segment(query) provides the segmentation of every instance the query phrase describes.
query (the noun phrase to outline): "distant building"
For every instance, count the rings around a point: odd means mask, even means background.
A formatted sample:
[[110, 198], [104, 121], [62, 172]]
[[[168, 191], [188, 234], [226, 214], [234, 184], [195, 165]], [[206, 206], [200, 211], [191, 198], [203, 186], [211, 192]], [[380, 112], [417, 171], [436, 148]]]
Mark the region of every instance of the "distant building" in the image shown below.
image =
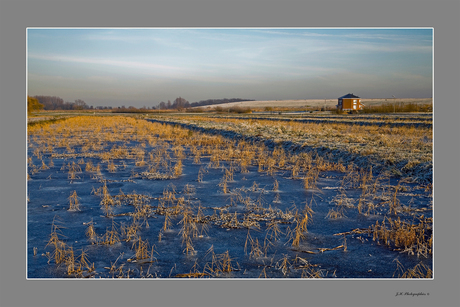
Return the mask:
[[348, 94], [338, 98], [338, 103], [337, 107], [339, 110], [346, 111], [357, 111], [362, 109], [364, 105], [360, 102], [361, 98], [351, 93]]

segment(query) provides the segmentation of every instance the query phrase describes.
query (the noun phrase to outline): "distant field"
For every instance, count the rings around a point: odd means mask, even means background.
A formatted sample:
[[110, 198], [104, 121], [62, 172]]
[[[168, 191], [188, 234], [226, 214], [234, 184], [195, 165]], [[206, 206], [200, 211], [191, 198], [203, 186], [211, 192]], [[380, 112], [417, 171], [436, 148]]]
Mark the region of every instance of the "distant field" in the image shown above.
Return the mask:
[[[224, 108], [228, 108], [236, 106], [242, 107], [257, 108], [274, 107], [283, 108], [289, 108], [312, 107], [335, 107], [337, 104], [337, 99], [308, 99], [304, 100], [277, 100], [255, 101], [248, 101], [228, 103], [208, 106], [201, 107], [204, 108], [208, 108], [213, 109], [218, 106]], [[398, 103], [402, 102], [407, 103], [424, 104], [428, 104], [432, 102], [432, 98], [403, 98], [399, 99], [387, 98], [379, 98], [375, 99], [360, 99], [363, 104], [368, 106], [373, 105], [378, 105], [384, 103], [391, 103], [395, 102]]]

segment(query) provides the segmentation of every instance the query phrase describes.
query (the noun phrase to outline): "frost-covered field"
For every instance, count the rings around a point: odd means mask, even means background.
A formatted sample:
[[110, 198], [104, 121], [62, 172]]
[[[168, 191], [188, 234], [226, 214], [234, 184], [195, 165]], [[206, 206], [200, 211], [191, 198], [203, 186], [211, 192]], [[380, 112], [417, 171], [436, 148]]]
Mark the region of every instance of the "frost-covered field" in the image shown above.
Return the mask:
[[[229, 108], [237, 106], [241, 107], [258, 108], [272, 107], [273, 108], [291, 108], [314, 107], [335, 107], [337, 104], [337, 99], [307, 99], [303, 100], [276, 100], [254, 101], [248, 101], [236, 102], [207, 106], [203, 107], [213, 109], [218, 106], [224, 108]], [[383, 103], [399, 103], [428, 104], [432, 103], [432, 98], [402, 98], [396, 99], [390, 98], [386, 99], [384, 98], [366, 99], [364, 98], [360, 101], [367, 106], [381, 105]]]
[[[50, 124], [29, 126], [28, 132], [27, 235], [27, 278], [355, 278], [432, 277], [433, 237], [433, 203], [431, 177], [425, 173], [418, 178], [403, 168], [398, 170], [398, 160], [387, 167], [380, 166], [367, 156], [344, 145], [340, 150], [351, 155], [338, 160], [333, 149], [325, 149], [327, 144], [356, 142], [362, 135], [349, 136], [337, 130], [336, 126], [296, 130], [286, 122], [270, 121], [271, 125], [256, 121], [167, 117], [156, 119], [173, 124], [160, 123], [138, 118], [86, 116], [67, 119]], [[392, 133], [399, 144], [419, 142], [426, 134], [417, 130], [411, 136]], [[391, 140], [387, 140], [386, 147], [389, 153], [392, 149]], [[354, 134], [351, 126], [346, 133]], [[359, 139], [358, 145], [368, 141]], [[432, 158], [424, 157], [426, 164]]]
[[[329, 117], [327, 121], [322, 116], [318, 117], [312, 122], [304, 122], [299, 119], [273, 117], [257, 118], [250, 116], [231, 117], [225, 116], [193, 116], [157, 117], [153, 120], [175, 124], [180, 124], [186, 128], [223, 136], [233, 139], [243, 139], [249, 141], [263, 142], [267, 146], [271, 148], [280, 146], [289, 151], [300, 152], [314, 152], [331, 162], [348, 164], [352, 163], [362, 168], [371, 167], [379, 173], [387, 173], [394, 176], [410, 177], [414, 181], [430, 183], [432, 179], [433, 134], [431, 116], [415, 115], [395, 116], [387, 116], [384, 121], [372, 115], [362, 115], [350, 117]], [[404, 118], [403, 124], [399, 121]]]

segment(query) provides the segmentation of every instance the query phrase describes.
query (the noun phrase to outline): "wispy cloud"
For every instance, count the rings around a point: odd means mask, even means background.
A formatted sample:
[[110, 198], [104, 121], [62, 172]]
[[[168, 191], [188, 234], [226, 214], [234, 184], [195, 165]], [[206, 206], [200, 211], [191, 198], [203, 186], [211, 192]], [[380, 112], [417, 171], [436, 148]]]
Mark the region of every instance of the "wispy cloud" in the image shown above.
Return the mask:
[[[248, 84], [261, 82], [260, 76], [256, 74], [241, 73], [241, 69], [245, 68], [242, 66], [234, 70], [228, 69], [229, 67], [224, 65], [227, 69], [222, 72], [222, 68], [212, 67], [213, 66], [198, 68], [190, 68], [160, 65], [142, 62], [80, 57], [58, 56], [29, 54], [29, 58], [51, 61], [70, 63], [105, 65], [116, 67], [120, 67], [135, 70], [137, 74], [141, 72], [143, 75], [152, 77], [155, 79], [144, 79], [148, 82], [143, 82], [141, 77], [137, 77], [139, 84], [147, 85], [147, 83], [155, 84], [159, 83], [163, 83], [169, 80], [176, 80], [199, 82], [211, 84], [219, 83], [236, 84]], [[121, 87], [126, 86], [126, 76], [124, 83], [119, 79], [112, 76], [91, 75], [80, 77], [71, 77], [60, 75], [48, 75], [29, 73], [30, 80], [55, 81], [73, 83], [90, 81], [96, 83], [115, 84], [118, 82]]]
[[168, 66], [164, 65], [157, 64], [145, 62], [131, 61], [111, 59], [98, 58], [82, 57], [66, 56], [58, 55], [46, 55], [29, 53], [29, 58], [42, 60], [63, 62], [74, 63], [94, 64], [101, 65], [105, 65], [121, 67], [129, 68], [142, 69], [153, 69], [170, 70], [174, 70], [178, 71], [182, 69], [181, 67]]
[[[388, 31], [392, 31], [392, 33], [382, 33], [386, 30], [379, 29], [367, 28], [297, 28], [275, 29], [266, 28], [268, 29], [249, 29], [249, 31], [254, 33], [276, 35], [292, 37], [306, 37], [329, 38], [344, 39], [381, 40], [420, 40], [420, 37], [416, 36], [412, 33], [394, 33], [401, 30], [388, 28]], [[426, 31], [431, 31], [427, 27]], [[429, 37], [426, 34], [425, 37]]]
[[[153, 43], [159, 45], [170, 48], [176, 48], [187, 51], [198, 50], [197, 48], [190, 45], [179, 40], [167, 36], [166, 29], [157, 29], [155, 30], [141, 30], [143, 34], [138, 34], [134, 31], [135, 35], [129, 32], [126, 32], [130, 30], [111, 31], [95, 33], [91, 33], [82, 37], [82, 39], [91, 41], [104, 42], [117, 42], [124, 43], [135, 44], [139, 46], [143, 44], [149, 43]], [[178, 31], [175, 31], [174, 35], [178, 35]]]
[[350, 47], [351, 51], [355, 52], [358, 50], [369, 52], [383, 52], [390, 53], [401, 52], [420, 53], [424, 53], [424, 54], [432, 52], [432, 46], [428, 45], [422, 45], [400, 44], [395, 44], [389, 45], [381, 43], [358, 42], [351, 46]]

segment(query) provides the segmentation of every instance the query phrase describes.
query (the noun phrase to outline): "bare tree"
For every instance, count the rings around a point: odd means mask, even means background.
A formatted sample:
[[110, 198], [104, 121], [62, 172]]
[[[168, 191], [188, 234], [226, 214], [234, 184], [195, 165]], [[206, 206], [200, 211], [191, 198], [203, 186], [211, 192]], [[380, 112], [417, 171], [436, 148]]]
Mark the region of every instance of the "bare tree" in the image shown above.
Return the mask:
[[44, 107], [44, 105], [38, 102], [40, 101], [36, 98], [28, 96], [27, 105], [27, 111], [28, 113], [35, 112], [42, 110]]
[[77, 110], [81, 110], [86, 109], [88, 108], [87, 104], [82, 100], [81, 99], [77, 99], [77, 101], [76, 99], [73, 105], [73, 109]]

